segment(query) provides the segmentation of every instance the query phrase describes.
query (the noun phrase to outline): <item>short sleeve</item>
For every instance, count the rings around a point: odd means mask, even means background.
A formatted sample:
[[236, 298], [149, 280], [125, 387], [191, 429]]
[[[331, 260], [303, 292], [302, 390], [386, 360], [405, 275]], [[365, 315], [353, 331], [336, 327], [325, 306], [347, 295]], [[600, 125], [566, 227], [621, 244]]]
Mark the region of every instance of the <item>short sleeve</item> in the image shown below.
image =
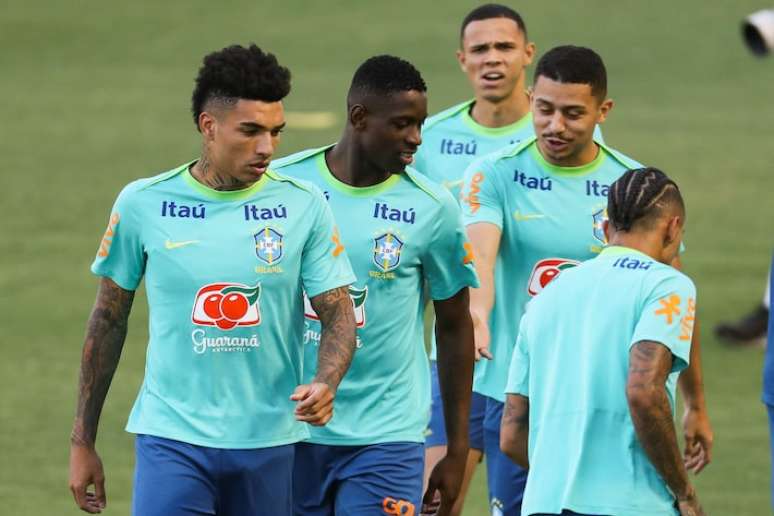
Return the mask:
[[91, 266], [91, 270], [94, 274], [112, 279], [117, 285], [126, 290], [136, 290], [145, 272], [146, 256], [142, 239], [140, 216], [142, 212], [136, 205], [138, 193], [135, 187], [131, 183], [121, 191], [113, 206], [106, 230], [100, 242], [95, 259]]
[[440, 194], [440, 200], [441, 206], [432, 240], [426, 248], [423, 257], [423, 263], [424, 273], [430, 288], [430, 296], [435, 300], [443, 300], [452, 297], [464, 287], [478, 287], [478, 280], [474, 267], [472, 246], [467, 240], [462, 223], [460, 208], [449, 192], [444, 189]]
[[529, 398], [529, 359], [528, 344], [526, 336], [528, 323], [526, 313], [522, 318], [516, 343], [511, 358], [507, 380], [505, 394], [519, 394]]
[[630, 345], [643, 341], [652, 341], [661, 343], [669, 349], [675, 358], [673, 362], [672, 372], [678, 372], [688, 366], [696, 311], [696, 290], [691, 280], [681, 273], [672, 269], [669, 276], [661, 279], [653, 286], [649, 287], [645, 302], [634, 332]]
[[301, 268], [301, 277], [306, 293], [310, 298], [332, 289], [351, 284], [356, 280], [341, 240], [331, 211], [321, 192], [315, 188], [311, 209], [317, 212], [316, 216], [312, 218], [311, 230], [303, 250]]
[[463, 188], [461, 195], [464, 225], [469, 225], [480, 222], [489, 222], [501, 228], [503, 227], [503, 206], [495, 184], [492, 164], [486, 159], [475, 161], [465, 170]]

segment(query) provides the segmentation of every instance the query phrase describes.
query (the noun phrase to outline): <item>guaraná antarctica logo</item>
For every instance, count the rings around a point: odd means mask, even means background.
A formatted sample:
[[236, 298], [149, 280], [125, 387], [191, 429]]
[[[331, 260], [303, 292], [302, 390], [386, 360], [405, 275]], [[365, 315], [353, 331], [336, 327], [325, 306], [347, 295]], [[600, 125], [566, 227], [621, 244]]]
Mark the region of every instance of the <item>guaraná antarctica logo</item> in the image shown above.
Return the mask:
[[538, 261], [533, 268], [528, 284], [528, 292], [531, 296], [535, 296], [539, 293], [564, 270], [575, 267], [581, 263], [579, 261], [561, 258], [549, 258]]

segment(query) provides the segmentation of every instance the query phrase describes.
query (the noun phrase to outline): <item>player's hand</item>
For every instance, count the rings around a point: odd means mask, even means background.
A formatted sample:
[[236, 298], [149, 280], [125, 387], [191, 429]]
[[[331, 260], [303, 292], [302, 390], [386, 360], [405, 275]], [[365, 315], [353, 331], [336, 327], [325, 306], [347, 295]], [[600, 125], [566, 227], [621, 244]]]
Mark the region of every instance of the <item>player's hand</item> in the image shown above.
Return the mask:
[[490, 342], [490, 333], [488, 324], [485, 319], [484, 319], [477, 314], [471, 312], [471, 316], [473, 324], [474, 334], [475, 356], [475, 360], [479, 361], [482, 357], [490, 360], [494, 357], [489, 350]]
[[[70, 451], [69, 483], [70, 489], [79, 508], [88, 513], [100, 513], [106, 506], [105, 478], [101, 459], [93, 447], [84, 445], [72, 444]], [[94, 485], [94, 492], [88, 491], [88, 487]]]
[[696, 474], [700, 473], [711, 460], [711, 454], [713, 442], [713, 431], [706, 410], [699, 410], [687, 408], [683, 417], [683, 424], [685, 445], [684, 454], [684, 461], [686, 469]]
[[298, 402], [295, 409], [295, 416], [296, 420], [308, 423], [315, 426], [323, 426], [333, 417], [333, 402], [335, 395], [331, 388], [326, 383], [318, 382], [311, 383], [298, 386], [290, 397], [291, 400]]
[[467, 450], [465, 453], [447, 454], [434, 468], [429, 478], [427, 489], [423, 496], [421, 512], [422, 515], [431, 515], [446, 516], [450, 514], [458, 497], [463, 480], [467, 456]]

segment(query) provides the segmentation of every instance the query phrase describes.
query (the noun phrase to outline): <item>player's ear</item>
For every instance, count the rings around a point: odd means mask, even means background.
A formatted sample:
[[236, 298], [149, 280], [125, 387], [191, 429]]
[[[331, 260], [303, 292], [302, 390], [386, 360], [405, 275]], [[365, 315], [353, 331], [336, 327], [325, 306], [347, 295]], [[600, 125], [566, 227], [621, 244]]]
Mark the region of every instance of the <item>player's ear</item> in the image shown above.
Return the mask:
[[466, 73], [465, 65], [466, 61], [464, 52], [461, 48], [456, 51], [456, 58], [459, 64], [462, 71]]
[[609, 221], [609, 219], [604, 219], [602, 223], [602, 227], [606, 242], [609, 242], [611, 238], [611, 229]]
[[526, 58], [525, 63], [525, 67], [531, 64], [536, 53], [536, 46], [534, 42], [527, 42], [525, 48], [525, 52]]
[[349, 121], [353, 128], [359, 130], [363, 130], [366, 126], [367, 110], [365, 106], [361, 104], [353, 104], [349, 110]]
[[601, 102], [599, 108], [599, 113], [597, 123], [603, 123], [611, 110], [612, 110], [614, 106], [614, 102], [611, 98], [607, 98]]
[[206, 141], [213, 141], [215, 134], [216, 119], [213, 115], [205, 111], [200, 113], [198, 121], [198, 127], [200, 132], [203, 136]]
[[679, 242], [681, 238], [683, 220], [681, 216], [677, 215], [670, 215], [665, 227], [663, 241], [664, 239], [664, 248], [674, 244], [675, 242]]

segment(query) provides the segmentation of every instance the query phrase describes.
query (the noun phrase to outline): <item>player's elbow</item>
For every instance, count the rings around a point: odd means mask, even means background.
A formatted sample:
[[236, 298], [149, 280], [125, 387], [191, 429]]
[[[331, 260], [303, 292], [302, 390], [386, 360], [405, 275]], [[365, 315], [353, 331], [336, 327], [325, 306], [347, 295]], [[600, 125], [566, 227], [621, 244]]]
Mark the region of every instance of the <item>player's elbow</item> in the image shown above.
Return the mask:
[[525, 431], [520, 431], [514, 428], [502, 428], [500, 434], [500, 448], [502, 452], [517, 464], [525, 468], [528, 468], [527, 445], [526, 440], [527, 436]]
[[655, 383], [649, 382], [636, 382], [628, 381], [626, 388], [626, 397], [631, 414], [649, 413], [658, 402], [658, 387]]

